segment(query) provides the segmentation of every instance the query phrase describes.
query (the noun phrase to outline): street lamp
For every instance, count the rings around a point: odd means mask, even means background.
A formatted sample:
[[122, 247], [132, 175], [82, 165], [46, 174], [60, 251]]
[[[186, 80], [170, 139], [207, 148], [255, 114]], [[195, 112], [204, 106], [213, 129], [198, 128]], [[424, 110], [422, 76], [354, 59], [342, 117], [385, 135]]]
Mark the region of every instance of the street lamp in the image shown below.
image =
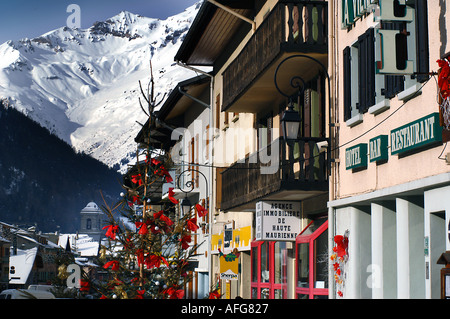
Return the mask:
[[181, 217], [186, 215], [190, 212], [192, 204], [191, 203], [190, 201], [186, 196], [183, 200], [182, 198], [181, 204], [180, 202], [182, 216]]
[[[281, 61], [277, 67], [274, 76], [274, 82], [275, 86], [279, 93], [289, 99], [289, 103], [288, 110], [285, 111], [281, 121], [282, 128], [284, 139], [287, 143], [291, 144], [295, 140], [297, 139], [300, 128], [301, 119], [299, 113], [294, 110], [293, 104], [290, 95], [282, 91], [278, 85], [277, 80], [277, 76], [281, 66], [287, 61], [294, 58], [305, 58], [314, 62], [320, 66], [322, 70], [326, 75], [328, 80], [328, 90], [330, 93], [330, 79], [328, 75], [326, 67], [317, 59], [307, 55], [301, 54], [295, 54], [297, 55], [290, 56]], [[305, 81], [302, 77], [297, 75], [291, 78], [290, 82], [291, 88], [298, 89], [297, 96], [298, 96], [302, 93], [305, 88]]]
[[294, 110], [294, 108], [292, 103], [293, 102], [289, 103], [288, 110], [285, 111], [281, 120], [282, 129], [284, 138], [286, 142], [290, 142], [296, 140], [298, 137], [300, 126], [301, 119], [298, 112]]
[[180, 204], [181, 208], [181, 212], [182, 216], [183, 216], [189, 213], [191, 209], [192, 205], [191, 201], [189, 200], [188, 195], [189, 193], [193, 192], [194, 188], [194, 182], [191, 180], [186, 181], [183, 185], [187, 188], [186, 189], [182, 187], [181, 183], [180, 185], [181, 177], [185, 174], [191, 172], [191, 173], [195, 172], [202, 176], [205, 180], [206, 190], [206, 195], [207, 197], [208, 189], [208, 181], [206, 177], [203, 173], [198, 170], [188, 169], [180, 173], [177, 179], [177, 185], [179, 190], [185, 194], [185, 198], [181, 200]]

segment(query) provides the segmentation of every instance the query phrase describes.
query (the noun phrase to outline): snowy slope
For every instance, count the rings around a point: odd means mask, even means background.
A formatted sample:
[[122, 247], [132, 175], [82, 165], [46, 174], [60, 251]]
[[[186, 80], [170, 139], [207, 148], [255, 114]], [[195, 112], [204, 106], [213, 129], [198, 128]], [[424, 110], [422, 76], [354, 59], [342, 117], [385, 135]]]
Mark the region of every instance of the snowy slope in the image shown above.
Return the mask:
[[138, 81], [146, 85], [150, 77], [149, 67], [152, 60], [157, 92], [161, 97], [181, 81], [196, 75], [192, 72], [175, 65], [173, 59], [198, 10], [200, 2], [179, 14], [164, 20], [143, 17], [125, 11], [103, 22], [97, 22], [90, 28], [85, 30], [63, 27], [33, 39], [23, 39], [19, 41], [8, 41], [0, 46], [0, 98], [8, 100], [9, 104], [39, 123], [72, 146], [75, 150], [84, 152], [111, 166], [121, 163], [122, 172], [135, 151], [136, 146], [134, 139], [140, 129], [138, 122], [145, 123], [146, 117], [140, 108], [138, 100], [140, 93]]

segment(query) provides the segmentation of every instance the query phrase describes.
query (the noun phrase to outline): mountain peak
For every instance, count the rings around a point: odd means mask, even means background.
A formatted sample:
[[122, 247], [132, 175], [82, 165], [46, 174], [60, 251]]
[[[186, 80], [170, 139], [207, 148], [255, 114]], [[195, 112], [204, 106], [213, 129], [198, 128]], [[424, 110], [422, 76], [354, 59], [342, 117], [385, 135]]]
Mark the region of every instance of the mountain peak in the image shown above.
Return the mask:
[[37, 38], [12, 41], [0, 46], [0, 96], [10, 101], [11, 106], [25, 114], [80, 152], [88, 154], [111, 167], [119, 163], [121, 170], [126, 170], [128, 162], [132, 160], [135, 152], [135, 135], [142, 128], [136, 123], [145, 121], [145, 117], [139, 106], [139, 81], [147, 82], [149, 78], [149, 63], [151, 59], [158, 93], [162, 96], [172, 89], [175, 84], [192, 76], [192, 72], [179, 67], [173, 63], [173, 59], [197, 12], [197, 6], [191, 6], [183, 12], [163, 20], [144, 17], [127, 11], [123, 11], [105, 21], [97, 22], [88, 29], [75, 29], [64, 27], [51, 31]]
[[148, 25], [155, 19], [147, 18], [141, 16], [127, 11], [121, 11], [120, 13], [110, 18], [105, 21], [96, 21], [93, 25], [89, 30], [95, 34], [111, 34], [115, 36], [124, 37], [133, 39], [143, 36], [138, 33], [142, 33], [143, 29], [148, 29]]
[[106, 21], [115, 21], [124, 22], [128, 24], [131, 24], [136, 22], [139, 18], [143, 18], [141, 15], [135, 14], [131, 12], [127, 11], [121, 11], [120, 13], [109, 19]]

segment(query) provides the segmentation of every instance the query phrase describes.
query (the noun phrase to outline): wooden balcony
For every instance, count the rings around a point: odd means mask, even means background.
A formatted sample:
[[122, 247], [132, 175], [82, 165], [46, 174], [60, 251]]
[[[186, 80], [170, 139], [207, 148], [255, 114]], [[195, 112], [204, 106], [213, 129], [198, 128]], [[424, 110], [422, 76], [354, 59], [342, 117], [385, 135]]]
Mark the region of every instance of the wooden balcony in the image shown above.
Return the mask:
[[[328, 24], [327, 26], [328, 3], [324, 1], [280, 0], [236, 58], [223, 73], [223, 102], [222, 111], [235, 112], [250, 112], [255, 113], [270, 104], [276, 103], [280, 96], [274, 85], [274, 72], [279, 62], [288, 56], [299, 53], [309, 55], [326, 65], [328, 48], [327, 40]], [[301, 75], [303, 79], [307, 80], [317, 75], [320, 66], [311, 66], [311, 60], [305, 59], [301, 61], [293, 61], [286, 65], [282, 73], [285, 80], [281, 79], [281, 83], [286, 83], [286, 89], [294, 92], [288, 83], [292, 77]]]
[[[225, 211], [242, 211], [254, 209], [257, 201], [262, 200], [302, 200], [328, 192], [329, 160], [329, 148], [324, 152], [318, 152], [317, 143], [329, 140], [322, 138], [309, 138], [305, 137], [295, 141], [293, 146], [288, 147], [282, 138], [271, 144], [271, 150], [264, 149], [249, 156], [244, 159], [233, 164], [222, 172], [221, 209]], [[264, 172], [270, 165], [263, 155], [270, 154], [271, 151], [279, 151], [277, 167], [269, 175]]]

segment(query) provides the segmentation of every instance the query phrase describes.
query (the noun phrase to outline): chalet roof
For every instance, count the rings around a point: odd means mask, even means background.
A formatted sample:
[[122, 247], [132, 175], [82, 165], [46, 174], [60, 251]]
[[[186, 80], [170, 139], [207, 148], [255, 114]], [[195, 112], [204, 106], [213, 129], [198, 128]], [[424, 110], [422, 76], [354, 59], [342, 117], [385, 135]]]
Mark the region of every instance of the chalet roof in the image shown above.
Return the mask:
[[[167, 150], [177, 142], [171, 140], [171, 135], [173, 130], [179, 127], [185, 127], [186, 123], [184, 123], [184, 113], [196, 102], [184, 94], [187, 94], [193, 97], [198, 98], [209, 87], [209, 77], [205, 75], [201, 75], [181, 82], [173, 89], [163, 105], [161, 107], [155, 114], [158, 120], [153, 123], [151, 128], [151, 139], [150, 143], [156, 147]], [[134, 140], [139, 143], [143, 142], [145, 132], [149, 127], [148, 120]]]
[[178, 83], [176, 87], [172, 90], [169, 96], [158, 112], [156, 114], [159, 119], [167, 123], [174, 125], [185, 125], [185, 123], [177, 123], [174, 119], [182, 114], [195, 102], [180, 91], [181, 90], [191, 96], [198, 98], [202, 93], [208, 86], [210, 80], [208, 76], [204, 75], [201, 75]]
[[79, 253], [81, 257], [86, 257], [97, 256], [99, 248], [99, 242], [93, 238], [86, 234], [60, 234], [58, 242], [59, 247], [71, 251], [69, 250], [75, 249]]
[[[179, 61], [189, 65], [206, 66], [213, 66], [216, 60], [222, 52], [226, 50], [230, 42], [238, 31], [246, 22], [211, 3], [205, 0], [202, 5], [187, 35], [175, 57], [175, 61]], [[251, 19], [254, 17], [254, 6], [255, 0], [218, 0], [218, 2], [232, 9], [237, 13]]]
[[10, 267], [14, 267], [14, 273], [10, 273], [9, 278], [10, 279], [9, 284], [25, 284], [33, 267], [36, 256], [39, 248], [35, 247], [30, 249], [26, 250], [17, 249], [17, 255], [11, 255], [9, 261], [10, 259]]

